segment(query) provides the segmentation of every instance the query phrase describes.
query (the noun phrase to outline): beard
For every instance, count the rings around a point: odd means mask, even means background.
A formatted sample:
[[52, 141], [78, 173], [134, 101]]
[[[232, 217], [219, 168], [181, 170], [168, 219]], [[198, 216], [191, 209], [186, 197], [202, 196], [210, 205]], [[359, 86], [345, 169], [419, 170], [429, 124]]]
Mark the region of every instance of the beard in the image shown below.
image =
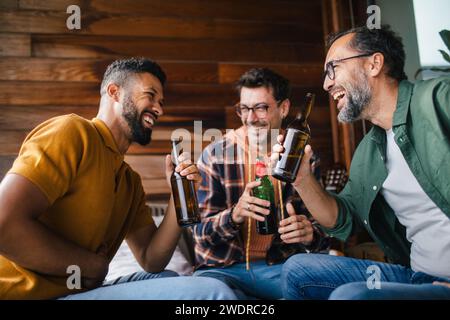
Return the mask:
[[355, 121], [361, 119], [362, 114], [369, 104], [372, 98], [372, 92], [367, 79], [366, 75], [362, 73], [358, 73], [353, 83], [349, 83], [348, 87], [346, 90], [347, 103], [341, 110], [338, 115], [338, 120], [341, 122], [346, 123]]
[[143, 121], [142, 114], [139, 116], [136, 105], [133, 102], [130, 96], [126, 95], [123, 102], [123, 110], [122, 115], [127, 123], [130, 130], [132, 142], [136, 142], [142, 145], [146, 145], [150, 143], [152, 133], [152, 129], [144, 127], [142, 123]]

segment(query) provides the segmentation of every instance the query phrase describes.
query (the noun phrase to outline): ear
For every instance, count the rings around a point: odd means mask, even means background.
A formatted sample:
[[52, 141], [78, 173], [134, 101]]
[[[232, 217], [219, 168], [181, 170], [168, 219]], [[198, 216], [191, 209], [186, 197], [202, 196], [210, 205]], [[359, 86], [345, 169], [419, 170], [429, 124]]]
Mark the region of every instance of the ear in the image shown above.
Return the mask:
[[119, 102], [120, 98], [120, 88], [117, 84], [113, 83], [109, 83], [106, 90], [109, 97], [115, 101], [115, 102]]
[[379, 76], [382, 71], [384, 64], [384, 56], [382, 53], [378, 53], [378, 51], [376, 54], [375, 52], [369, 61], [369, 74], [374, 77]]
[[279, 108], [280, 108], [280, 112], [281, 116], [283, 119], [286, 118], [289, 113], [290, 107], [291, 104], [289, 99], [285, 99], [281, 104]]

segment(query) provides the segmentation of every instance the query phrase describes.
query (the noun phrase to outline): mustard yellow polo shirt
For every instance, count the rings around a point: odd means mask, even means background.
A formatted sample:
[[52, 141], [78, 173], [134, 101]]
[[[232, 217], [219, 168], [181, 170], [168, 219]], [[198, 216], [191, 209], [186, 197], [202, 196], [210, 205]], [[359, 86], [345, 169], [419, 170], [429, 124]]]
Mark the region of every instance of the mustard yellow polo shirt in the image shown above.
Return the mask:
[[[154, 223], [148, 208], [145, 204], [145, 196], [139, 175], [132, 170], [120, 153], [109, 129], [104, 122], [95, 118], [91, 121], [72, 114], [53, 118], [39, 125], [26, 138], [21, 148], [19, 155], [9, 173], [18, 174], [28, 179], [38, 187], [49, 200], [50, 208], [38, 219], [44, 224], [62, 237], [93, 252], [103, 243], [107, 243], [109, 257], [113, 257], [124, 238], [137, 229]], [[0, 299], [47, 299], [77, 293], [66, 286], [67, 277], [52, 277], [39, 274], [23, 268], [4, 257], [0, 256]]]

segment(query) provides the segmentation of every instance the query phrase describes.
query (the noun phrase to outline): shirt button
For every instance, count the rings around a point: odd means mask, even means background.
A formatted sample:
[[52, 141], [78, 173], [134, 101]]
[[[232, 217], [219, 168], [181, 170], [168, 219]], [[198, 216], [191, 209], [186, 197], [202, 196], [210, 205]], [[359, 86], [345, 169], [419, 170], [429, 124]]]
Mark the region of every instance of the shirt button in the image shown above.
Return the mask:
[[373, 186], [373, 190], [376, 191], [377, 190], [377, 186]]
[[403, 139], [404, 140], [401, 136], [399, 139], [399, 142], [403, 143]]
[[366, 224], [368, 224], [367, 220], [364, 220], [364, 224], [368, 225]]
[[384, 161], [384, 157], [382, 156], [381, 155], [381, 160]]

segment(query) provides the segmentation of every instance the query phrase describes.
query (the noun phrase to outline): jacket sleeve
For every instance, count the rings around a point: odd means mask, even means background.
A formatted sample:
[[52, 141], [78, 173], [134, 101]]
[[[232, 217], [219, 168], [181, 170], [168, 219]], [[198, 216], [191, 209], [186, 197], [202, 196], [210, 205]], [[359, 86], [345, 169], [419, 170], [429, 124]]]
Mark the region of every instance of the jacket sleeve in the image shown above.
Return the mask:
[[235, 238], [239, 231], [239, 227], [234, 224], [231, 218], [232, 211], [235, 207], [227, 208], [226, 203], [226, 193], [223, 186], [220, 168], [221, 164], [218, 164], [214, 161], [209, 148], [206, 148], [198, 161], [197, 165], [202, 178], [200, 187], [197, 193], [201, 218], [201, 222], [194, 226], [193, 233], [195, 241], [200, 244], [213, 246], [222, 243], [226, 243]]
[[338, 207], [338, 214], [337, 221], [334, 227], [330, 228], [321, 227], [324, 232], [330, 236], [337, 238], [342, 241], [346, 241], [346, 239], [352, 234], [353, 226], [354, 228], [353, 212], [355, 212], [355, 206], [352, 195], [353, 194], [352, 189], [354, 189], [354, 182], [350, 176], [350, 177], [344, 189], [338, 194], [332, 193], [330, 191], [330, 195], [334, 197], [337, 203]]

